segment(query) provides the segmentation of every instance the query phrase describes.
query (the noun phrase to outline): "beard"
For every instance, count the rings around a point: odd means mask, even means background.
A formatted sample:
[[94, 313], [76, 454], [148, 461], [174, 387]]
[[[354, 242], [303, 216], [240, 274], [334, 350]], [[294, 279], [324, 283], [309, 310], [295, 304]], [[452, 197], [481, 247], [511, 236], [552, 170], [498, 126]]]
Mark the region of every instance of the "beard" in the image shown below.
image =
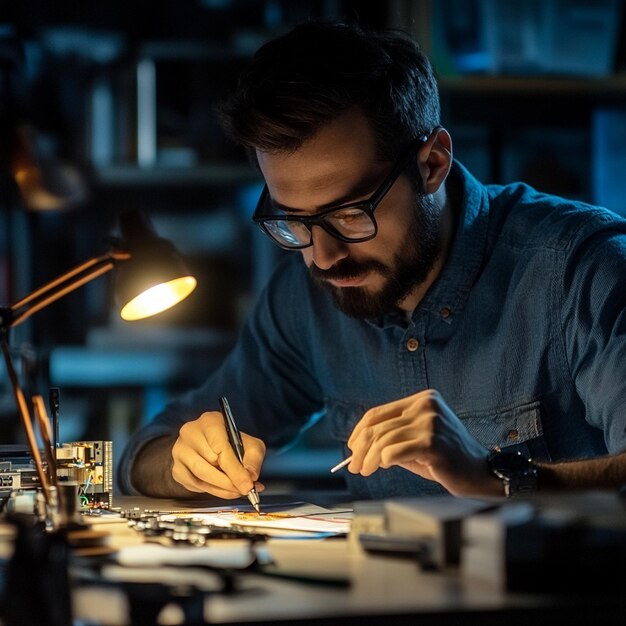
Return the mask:
[[[390, 265], [374, 260], [358, 262], [348, 257], [327, 270], [322, 270], [313, 264], [308, 268], [314, 281], [330, 293], [336, 306], [348, 316], [359, 319], [377, 318], [394, 311], [413, 289], [425, 281], [440, 255], [442, 246], [441, 235], [441, 215], [431, 195], [416, 194], [412, 218], [404, 238], [399, 244]], [[356, 287], [337, 288], [326, 281], [330, 279], [353, 278], [366, 272], [376, 272], [384, 278], [383, 286], [375, 293], [369, 292], [366, 288]]]

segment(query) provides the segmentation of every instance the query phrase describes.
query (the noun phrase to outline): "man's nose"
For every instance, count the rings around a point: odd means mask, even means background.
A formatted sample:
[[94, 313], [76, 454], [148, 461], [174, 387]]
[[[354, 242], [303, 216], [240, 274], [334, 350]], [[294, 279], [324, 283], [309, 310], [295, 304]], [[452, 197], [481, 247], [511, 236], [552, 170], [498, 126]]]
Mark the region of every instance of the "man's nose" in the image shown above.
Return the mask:
[[323, 270], [327, 270], [340, 260], [348, 256], [348, 244], [339, 240], [331, 235], [319, 226], [312, 226], [312, 247], [313, 253], [312, 257], [313, 261], [317, 267]]

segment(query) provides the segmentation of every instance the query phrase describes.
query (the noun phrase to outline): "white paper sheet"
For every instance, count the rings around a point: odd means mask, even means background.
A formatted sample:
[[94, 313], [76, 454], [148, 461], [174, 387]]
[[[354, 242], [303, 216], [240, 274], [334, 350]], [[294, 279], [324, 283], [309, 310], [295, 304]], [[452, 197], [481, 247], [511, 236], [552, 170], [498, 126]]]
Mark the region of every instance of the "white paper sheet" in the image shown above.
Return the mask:
[[346, 509], [327, 509], [314, 505], [299, 503], [294, 506], [287, 505], [277, 510], [275, 506], [263, 511], [259, 516], [246, 507], [217, 509], [198, 509], [193, 512], [188, 511], [165, 514], [160, 517], [164, 520], [172, 520], [183, 517], [192, 519], [204, 523], [222, 527], [248, 529], [267, 535], [312, 534], [340, 535], [349, 533], [352, 517], [352, 510]]

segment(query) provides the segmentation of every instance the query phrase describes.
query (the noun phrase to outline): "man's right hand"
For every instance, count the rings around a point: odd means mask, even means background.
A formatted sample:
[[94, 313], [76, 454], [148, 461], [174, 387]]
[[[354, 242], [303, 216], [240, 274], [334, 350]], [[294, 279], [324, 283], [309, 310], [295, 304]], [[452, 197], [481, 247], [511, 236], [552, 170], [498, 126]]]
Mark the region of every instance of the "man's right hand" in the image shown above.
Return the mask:
[[264, 441], [241, 432], [244, 449], [244, 466], [240, 463], [229, 442], [222, 415], [218, 412], [205, 412], [197, 419], [182, 425], [171, 452], [173, 461], [172, 472], [173, 479], [189, 491], [197, 493], [208, 493], [226, 499], [238, 498], [249, 493], [253, 486], [260, 492], [265, 488], [258, 480], [266, 449]]

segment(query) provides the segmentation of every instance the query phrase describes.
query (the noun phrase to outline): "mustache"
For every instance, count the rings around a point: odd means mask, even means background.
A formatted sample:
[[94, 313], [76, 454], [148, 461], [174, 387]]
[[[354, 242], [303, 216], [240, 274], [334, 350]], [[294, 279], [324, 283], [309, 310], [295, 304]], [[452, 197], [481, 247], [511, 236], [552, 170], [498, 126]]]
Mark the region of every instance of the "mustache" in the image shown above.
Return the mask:
[[309, 271], [311, 275], [315, 280], [320, 282], [335, 279], [347, 279], [354, 278], [369, 271], [377, 271], [388, 275], [388, 268], [381, 263], [373, 260], [362, 262], [357, 262], [352, 259], [348, 258], [340, 261], [331, 267], [325, 270], [319, 268], [314, 263], [310, 266]]

